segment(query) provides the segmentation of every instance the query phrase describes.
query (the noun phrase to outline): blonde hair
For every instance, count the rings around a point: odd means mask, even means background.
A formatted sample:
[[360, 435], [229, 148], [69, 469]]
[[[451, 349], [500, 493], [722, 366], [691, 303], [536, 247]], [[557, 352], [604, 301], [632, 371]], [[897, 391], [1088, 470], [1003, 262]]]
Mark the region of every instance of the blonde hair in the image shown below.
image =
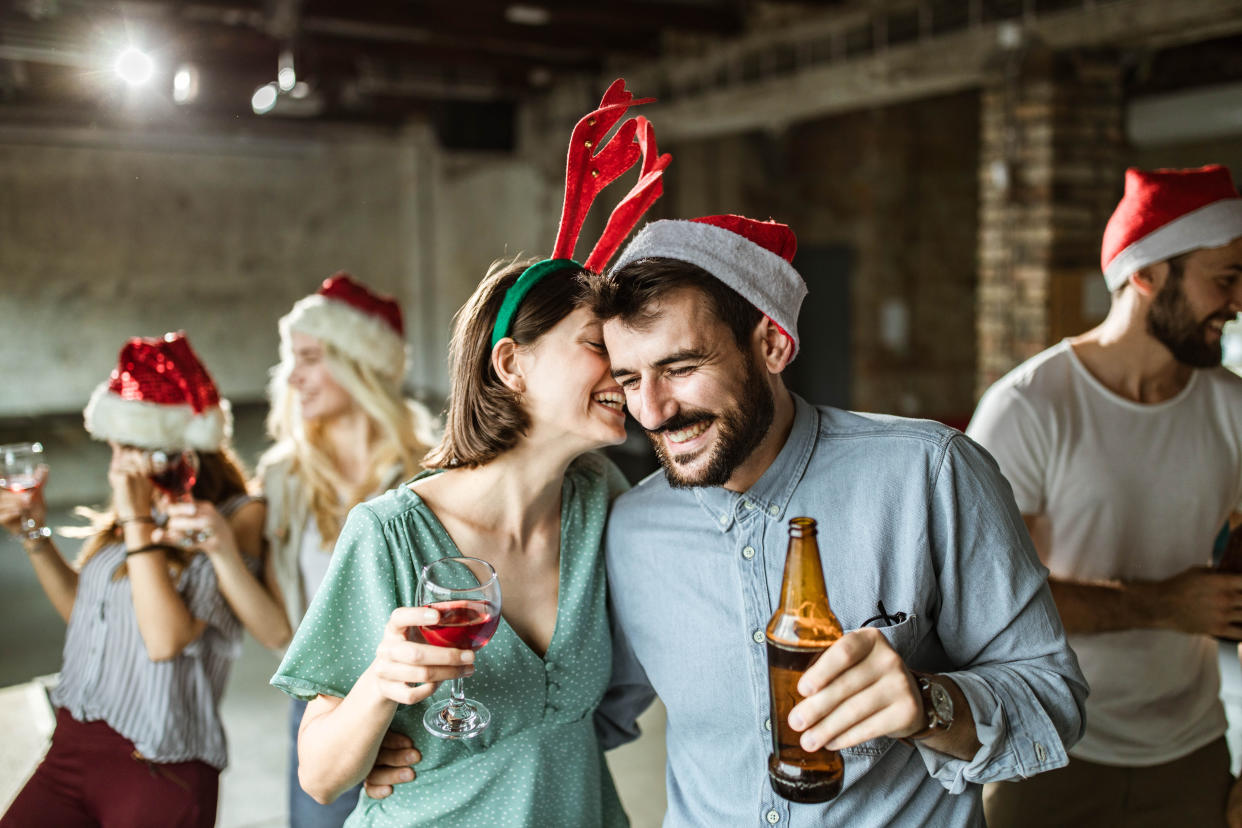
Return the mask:
[[326, 550], [335, 542], [349, 509], [377, 491], [393, 466], [399, 466], [406, 477], [418, 472], [421, 459], [438, 438], [435, 418], [420, 404], [402, 396], [398, 379], [388, 377], [370, 366], [352, 359], [329, 342], [316, 338], [322, 348], [325, 365], [333, 379], [345, 390], [369, 418], [371, 444], [366, 479], [352, 487], [339, 470], [324, 441], [320, 422], [304, 420], [296, 394], [290, 392], [289, 381], [294, 359], [290, 342], [282, 338], [280, 363], [272, 371], [268, 392], [271, 405], [266, 424], [269, 435], [276, 443], [261, 457], [260, 466], [286, 456], [291, 459], [290, 472], [303, 480], [309, 506]]

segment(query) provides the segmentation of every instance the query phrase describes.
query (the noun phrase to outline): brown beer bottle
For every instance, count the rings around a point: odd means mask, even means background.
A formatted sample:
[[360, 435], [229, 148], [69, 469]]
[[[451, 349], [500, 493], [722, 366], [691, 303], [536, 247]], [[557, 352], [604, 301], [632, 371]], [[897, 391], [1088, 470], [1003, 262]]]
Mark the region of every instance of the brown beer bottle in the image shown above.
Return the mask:
[[816, 521], [806, 517], [795, 517], [789, 521], [789, 541], [779, 604], [766, 629], [773, 745], [768, 769], [771, 786], [778, 795], [793, 802], [811, 803], [828, 801], [840, 792], [843, 776], [843, 760], [838, 752], [824, 749], [811, 753], [804, 751], [799, 744], [800, 734], [788, 726], [789, 711], [802, 699], [796, 688], [801, 675], [819, 655], [843, 635], [842, 627], [829, 606], [817, 541]]

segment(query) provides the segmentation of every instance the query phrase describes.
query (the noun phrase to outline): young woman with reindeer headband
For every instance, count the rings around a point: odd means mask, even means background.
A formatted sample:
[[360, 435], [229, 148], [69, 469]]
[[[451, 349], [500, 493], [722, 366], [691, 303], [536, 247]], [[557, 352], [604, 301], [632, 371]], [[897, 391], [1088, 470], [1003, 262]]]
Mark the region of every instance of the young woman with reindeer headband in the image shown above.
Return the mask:
[[[495, 264], [457, 316], [451, 347], [452, 385], [445, 436], [424, 462], [430, 469], [410, 483], [351, 510], [320, 593], [298, 631], [272, 684], [294, 696], [311, 699], [299, 737], [302, 787], [325, 802], [362, 780], [380, 756], [387, 729], [416, 738], [423, 749], [416, 779], [383, 800], [361, 797], [348, 825], [627, 825], [595, 735], [591, 714], [609, 684], [611, 649], [600, 542], [609, 501], [626, 486], [617, 468], [593, 450], [625, 440], [622, 394], [610, 374], [599, 323], [579, 301], [579, 277], [585, 269], [602, 269], [648, 206], [661, 194], [661, 173], [672, 158], [658, 154], [650, 124], [640, 117], [624, 122], [610, 142], [595, 148], [635, 101], [619, 79], [573, 131], [567, 166], [566, 199], [552, 260]], [[437, 558], [480, 557], [491, 563], [504, 590], [502, 617], [490, 644], [478, 651], [426, 644], [419, 630], [440, 620], [436, 611], [416, 605], [419, 570]], [[472, 674], [469, 693], [491, 709], [491, 724], [472, 740], [434, 739], [423, 730], [424, 710], [448, 691], [440, 682]], [[569, 258], [593, 197], [642, 157], [641, 179], [613, 213], [603, 236], [583, 265]]]

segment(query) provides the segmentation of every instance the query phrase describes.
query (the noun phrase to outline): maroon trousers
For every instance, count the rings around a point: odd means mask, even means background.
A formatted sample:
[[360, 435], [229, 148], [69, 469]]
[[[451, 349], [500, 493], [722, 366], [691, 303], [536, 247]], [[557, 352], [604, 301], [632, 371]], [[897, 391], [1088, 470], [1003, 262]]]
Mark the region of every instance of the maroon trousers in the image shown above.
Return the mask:
[[64, 709], [57, 709], [57, 723], [49, 752], [0, 821], [0, 828], [80, 828], [155, 828], [165, 826], [184, 828], [211, 828], [215, 823], [219, 771], [202, 761], [155, 764], [137, 755], [133, 744], [103, 722], [78, 723]]

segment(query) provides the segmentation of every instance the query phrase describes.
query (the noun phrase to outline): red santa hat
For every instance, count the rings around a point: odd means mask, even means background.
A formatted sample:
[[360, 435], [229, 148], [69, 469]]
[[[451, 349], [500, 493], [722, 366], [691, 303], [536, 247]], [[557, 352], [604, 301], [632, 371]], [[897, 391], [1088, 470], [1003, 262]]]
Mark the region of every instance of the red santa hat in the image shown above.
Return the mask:
[[1125, 284], [1130, 275], [1144, 267], [1196, 249], [1222, 246], [1242, 236], [1242, 200], [1227, 168], [1219, 164], [1199, 168], [1146, 171], [1132, 168], [1126, 171], [1125, 191], [1105, 230], [1101, 252], [1101, 265], [1109, 290], [1115, 290]]
[[232, 421], [229, 403], [220, 397], [216, 386], [182, 332], [164, 334], [162, 338], [131, 338], [121, 349], [116, 367], [108, 380], [96, 388], [84, 411], [85, 427], [94, 439], [149, 449], [218, 451], [232, 433]]
[[399, 381], [405, 374], [406, 350], [402, 312], [395, 298], [374, 292], [344, 271], [340, 271], [325, 281], [317, 292], [298, 301], [293, 309], [278, 322], [286, 358], [291, 354], [290, 334], [294, 331], [304, 333], [332, 346], [354, 360], [372, 368], [382, 375]]
[[791, 264], [797, 248], [796, 236], [788, 226], [774, 221], [760, 221], [736, 215], [718, 215], [686, 220], [661, 220], [649, 223], [639, 232], [613, 265], [613, 273], [631, 262], [647, 258], [669, 258], [696, 265], [726, 284], [767, 316], [793, 343], [795, 355], [799, 346], [797, 318], [808, 287]]

